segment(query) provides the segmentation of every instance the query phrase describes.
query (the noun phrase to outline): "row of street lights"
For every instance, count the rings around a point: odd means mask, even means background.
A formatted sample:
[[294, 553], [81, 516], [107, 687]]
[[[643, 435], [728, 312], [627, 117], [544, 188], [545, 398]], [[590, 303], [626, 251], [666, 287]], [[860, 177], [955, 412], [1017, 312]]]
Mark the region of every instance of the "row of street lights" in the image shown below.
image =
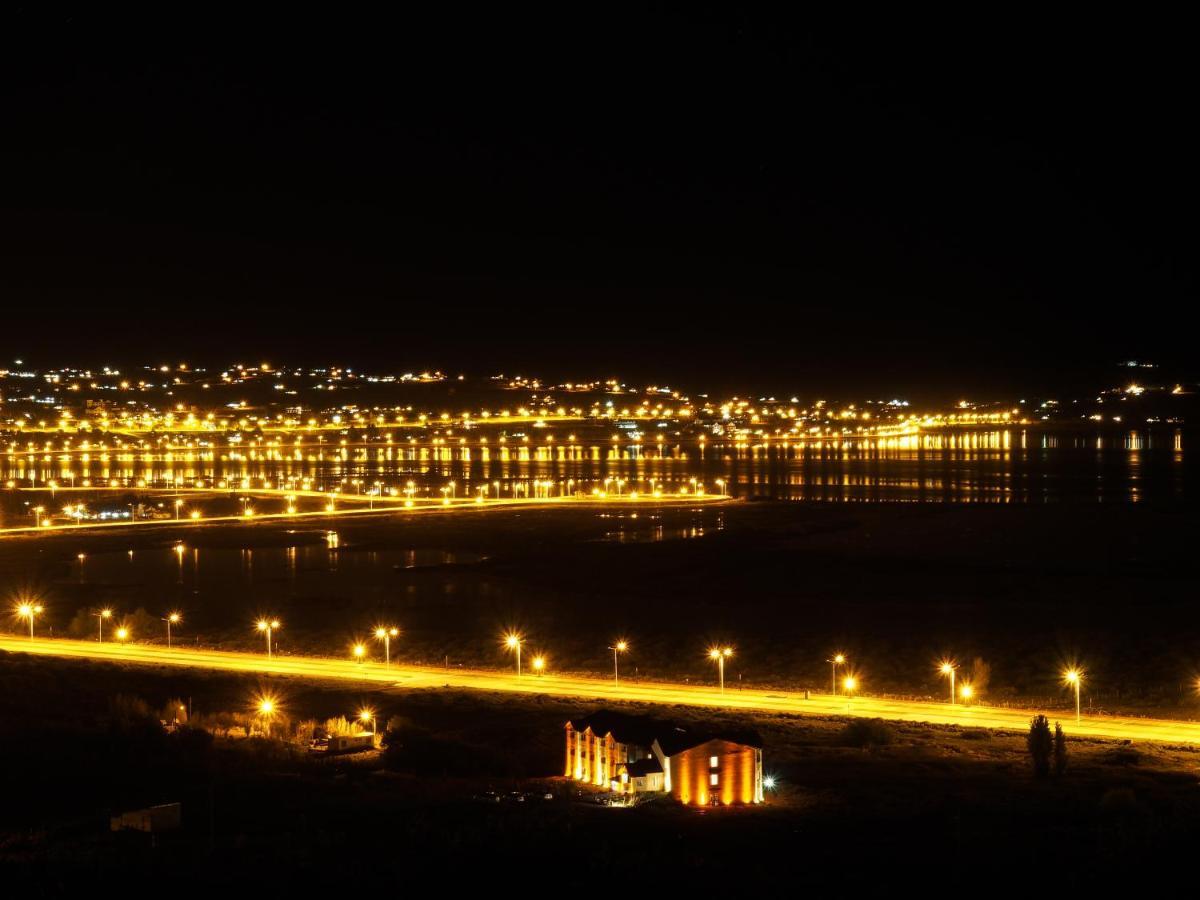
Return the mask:
[[[948, 678], [950, 688], [949, 701], [952, 706], [959, 700], [968, 701], [974, 697], [974, 687], [968, 682], [956, 685], [958, 664], [951, 660], [942, 660], [937, 667], [940, 674]], [[522, 649], [526, 639], [519, 632], [511, 631], [503, 635], [503, 644], [515, 657], [517, 678], [522, 677]], [[1074, 689], [1077, 723], [1081, 717], [1081, 687], [1084, 671], [1072, 665], [1063, 672], [1064, 683]], [[15, 608], [17, 618], [28, 620], [30, 640], [34, 639], [34, 624], [36, 617], [44, 612], [43, 604], [32, 601], [23, 601]], [[724, 693], [724, 663], [735, 653], [731, 646], [712, 646], [707, 657], [717, 665], [719, 688]], [[273, 655], [272, 634], [283, 626], [278, 618], [259, 618], [255, 624], [256, 630], [264, 635], [268, 658]], [[373, 631], [374, 637], [384, 643], [385, 666], [390, 667], [390, 641], [401, 633], [397, 626], [379, 625]], [[614, 686], [619, 686], [619, 656], [629, 650], [629, 641], [620, 638], [612, 644]], [[838, 695], [837, 669], [848, 665], [845, 653], [836, 653], [828, 661], [831, 665], [831, 694]], [[168, 649], [172, 642], [172, 627], [183, 620], [180, 612], [172, 612], [162, 619], [166, 626]], [[849, 697], [858, 689], [858, 677], [848, 671], [842, 681], [843, 692]], [[112, 617], [112, 610], [106, 608], [93, 613], [98, 619], [98, 641], [103, 643], [103, 623]], [[533, 670], [540, 675], [546, 668], [546, 656], [540, 653], [532, 661]], [[353, 646], [352, 653], [358, 662], [366, 659], [366, 646], [360, 642]], [[121, 625], [114, 634], [119, 641], [129, 640], [129, 627]]]

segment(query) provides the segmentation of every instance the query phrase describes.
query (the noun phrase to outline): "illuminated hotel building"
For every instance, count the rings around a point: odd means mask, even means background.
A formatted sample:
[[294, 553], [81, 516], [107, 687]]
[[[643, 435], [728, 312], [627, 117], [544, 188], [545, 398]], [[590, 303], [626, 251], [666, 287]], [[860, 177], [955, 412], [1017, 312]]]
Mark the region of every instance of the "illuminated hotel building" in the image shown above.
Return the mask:
[[620, 793], [668, 793], [684, 804], [723, 805], [762, 803], [762, 740], [752, 733], [704, 733], [641, 717], [601, 711], [566, 723], [566, 760], [564, 774], [573, 779]]

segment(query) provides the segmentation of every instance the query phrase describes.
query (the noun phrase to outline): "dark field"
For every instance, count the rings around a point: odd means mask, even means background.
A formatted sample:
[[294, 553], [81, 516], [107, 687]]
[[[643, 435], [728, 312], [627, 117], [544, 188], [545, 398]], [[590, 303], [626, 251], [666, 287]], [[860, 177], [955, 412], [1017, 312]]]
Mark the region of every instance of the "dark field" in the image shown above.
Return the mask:
[[[243, 677], [6, 657], [0, 658], [0, 739], [5, 747], [0, 815], [0, 862], [6, 887], [43, 896], [104, 883], [185, 891], [312, 890], [399, 890], [437, 883], [439, 893], [508, 879], [535, 891], [563, 880], [590, 894], [608, 882], [648, 887], [792, 887], [817, 884], [849, 890], [919, 869], [966, 888], [985, 874], [988, 885], [1017, 884], [1045, 875], [1057, 887], [1140, 882], [1182, 866], [1200, 808], [1194, 750], [1070, 740], [1069, 767], [1063, 776], [1038, 782], [1031, 773], [1021, 736], [958, 728], [890, 724], [849, 731], [839, 719], [718, 715], [706, 722], [755, 727], [765, 739], [765, 769], [781, 783], [764, 808], [697, 811], [660, 800], [634, 809], [598, 808], [560, 779], [563, 721], [581, 707], [545, 698], [522, 699], [462, 692], [361, 693], [345, 686], [272, 679], [289, 720], [347, 714], [366, 702], [376, 708], [400, 751], [316, 761], [276, 740], [210, 738], [192, 730], [168, 736], [139, 711], [135, 698], [157, 708], [177, 698], [191, 703], [198, 717], [243, 710], [259, 683]], [[184, 829], [152, 846], [139, 835], [110, 835], [106, 816], [115, 811], [169, 800], [184, 803]], [[529, 792], [526, 802], [480, 803], [473, 798], [489, 790]], [[692, 722], [694, 711], [628, 708]]]
[[[256, 525], [0, 542], [0, 581], [10, 592], [35, 591], [49, 608], [38, 629], [91, 635], [96, 624], [86, 610], [109, 604], [125, 617], [145, 608], [136, 638], [160, 640], [158, 616], [178, 607], [185, 615], [177, 640], [258, 650], [252, 622], [259, 613], [277, 614], [285, 624], [277, 639], [281, 652], [341, 655], [376, 622], [397, 623], [405, 632], [392, 651], [401, 659], [454, 665], [511, 665], [498, 643], [500, 632], [515, 625], [528, 636], [528, 652], [545, 651], [552, 670], [610, 672], [612, 638], [625, 635], [633, 646], [621, 664], [628, 677], [715, 679], [704, 653], [710, 641], [729, 642], [737, 651], [727, 670], [728, 682], [827, 689], [829, 653], [844, 649], [868, 692], [940, 696], [946, 691], [932, 664], [944, 654], [960, 660], [965, 678], [980, 657], [991, 671], [982, 696], [992, 702], [1068, 703], [1058, 680], [1063, 663], [1077, 660], [1087, 671], [1083, 704], [1100, 710], [1137, 709], [1188, 719], [1195, 713], [1200, 627], [1193, 610], [1200, 574], [1193, 550], [1198, 516], [1188, 506], [1139, 504], [1023, 506], [741, 503], [692, 509], [602, 508], [428, 514], [335, 523], [341, 547], [330, 551], [320, 524], [293, 530]], [[181, 561], [171, 549], [177, 536], [187, 544]]]

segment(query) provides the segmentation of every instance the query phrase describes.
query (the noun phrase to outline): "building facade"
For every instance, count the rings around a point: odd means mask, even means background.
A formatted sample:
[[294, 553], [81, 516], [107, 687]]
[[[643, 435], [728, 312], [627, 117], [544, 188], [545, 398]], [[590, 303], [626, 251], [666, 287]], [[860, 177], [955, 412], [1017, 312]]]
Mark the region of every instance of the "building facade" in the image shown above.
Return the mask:
[[648, 719], [603, 711], [565, 723], [566, 749], [565, 775], [578, 781], [620, 793], [669, 793], [682, 803], [692, 805], [726, 805], [763, 803], [761, 739], [751, 734], [707, 734]]

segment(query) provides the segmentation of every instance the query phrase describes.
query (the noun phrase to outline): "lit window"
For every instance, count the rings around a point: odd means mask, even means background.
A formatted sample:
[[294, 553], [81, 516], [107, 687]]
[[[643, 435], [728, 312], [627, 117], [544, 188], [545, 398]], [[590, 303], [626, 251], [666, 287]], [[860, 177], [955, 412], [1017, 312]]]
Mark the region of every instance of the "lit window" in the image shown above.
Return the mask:
[[718, 756], [710, 756], [710, 768], [718, 768]]
[[718, 784], [719, 777], [717, 773], [712, 773], [710, 776], [710, 786], [717, 786]]

